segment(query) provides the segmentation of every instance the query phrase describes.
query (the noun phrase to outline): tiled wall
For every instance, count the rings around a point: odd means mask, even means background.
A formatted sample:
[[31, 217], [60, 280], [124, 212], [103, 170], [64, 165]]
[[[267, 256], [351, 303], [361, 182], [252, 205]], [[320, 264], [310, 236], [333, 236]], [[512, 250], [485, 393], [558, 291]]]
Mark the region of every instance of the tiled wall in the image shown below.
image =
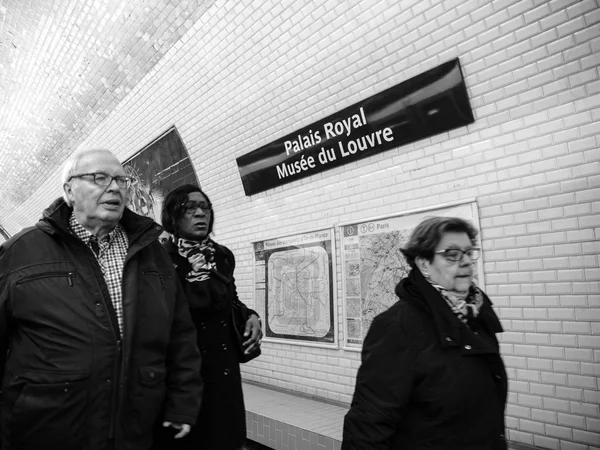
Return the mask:
[[[216, 2], [81, 146], [109, 146], [124, 160], [175, 123], [188, 148], [202, 184], [216, 206], [216, 240], [229, 246], [237, 256], [237, 283], [243, 301], [253, 304], [253, 259], [251, 241], [476, 197], [480, 210], [487, 289], [506, 328], [501, 346], [510, 375], [509, 439], [546, 448], [575, 450], [600, 447], [600, 263], [600, 78], [600, 7], [597, 0], [385, 0], [379, 1], [229, 0]], [[234, 158], [457, 56], [461, 61], [476, 120], [472, 125], [411, 144], [250, 197], [244, 195]], [[349, 403], [360, 356], [355, 352], [266, 343], [263, 357], [245, 367], [246, 377], [266, 384]], [[59, 192], [58, 172], [5, 222], [13, 231], [34, 221]]]

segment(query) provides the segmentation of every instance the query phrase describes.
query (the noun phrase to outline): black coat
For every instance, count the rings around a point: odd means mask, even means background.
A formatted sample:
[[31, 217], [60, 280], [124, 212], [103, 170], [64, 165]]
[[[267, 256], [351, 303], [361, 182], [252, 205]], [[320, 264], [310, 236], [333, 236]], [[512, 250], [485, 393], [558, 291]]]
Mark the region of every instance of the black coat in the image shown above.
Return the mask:
[[[215, 261], [218, 275], [213, 273], [208, 281], [189, 283], [185, 278], [191, 269], [189, 262], [179, 254], [176, 246], [170, 241], [166, 246], [178, 276], [185, 288], [190, 305], [191, 316], [197, 329], [197, 343], [202, 356], [202, 376], [205, 387], [201, 410], [192, 432], [184, 439], [174, 440], [163, 430], [159, 430], [155, 450], [178, 450], [188, 449], [199, 450], [233, 450], [242, 446], [246, 438], [245, 409], [244, 405], [238, 352], [235, 345], [232, 327], [232, 305], [236, 303], [240, 304], [233, 275], [236, 262], [231, 251], [224, 246], [215, 243]], [[253, 310], [248, 310], [249, 314], [257, 314]]]
[[108, 290], [100, 267], [92, 251], [67, 229], [71, 209], [60, 198], [44, 212], [44, 218], [34, 227], [24, 230], [0, 247], [0, 313], [1, 437], [3, 450], [55, 449], [66, 450], [145, 450], [151, 447], [152, 427], [165, 403], [164, 420], [194, 424], [201, 399], [200, 356], [194, 343], [196, 334], [185, 298], [166, 253], [157, 240], [162, 228], [151, 220], [126, 210], [120, 223], [126, 230], [130, 244], [124, 268], [122, 283], [125, 333], [121, 336]]
[[400, 282], [396, 290], [400, 300], [389, 309], [375, 318], [365, 339], [352, 405], [344, 420], [342, 450], [419, 450], [423, 449], [452, 450], [506, 450], [504, 418], [507, 390], [507, 380], [495, 333], [503, 330], [486, 295], [477, 323], [470, 329], [454, 315], [441, 296], [423, 277], [418, 270], [413, 270], [409, 276]]

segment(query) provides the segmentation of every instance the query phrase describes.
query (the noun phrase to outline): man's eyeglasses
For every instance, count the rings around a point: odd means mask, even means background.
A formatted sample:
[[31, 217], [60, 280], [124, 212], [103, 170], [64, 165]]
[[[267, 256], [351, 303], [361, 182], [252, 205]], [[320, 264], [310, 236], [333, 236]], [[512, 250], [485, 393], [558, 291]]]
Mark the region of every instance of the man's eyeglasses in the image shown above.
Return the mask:
[[88, 179], [92, 181], [99, 186], [107, 186], [111, 184], [113, 180], [115, 180], [119, 188], [129, 188], [131, 184], [131, 179], [126, 176], [113, 176], [100, 172], [95, 173], [88, 173], [73, 175], [67, 180], [69, 181], [74, 178], [79, 178]]
[[198, 203], [193, 201], [186, 201], [180, 205], [186, 214], [193, 214], [199, 209], [206, 213], [212, 211], [212, 205], [207, 202], [202, 202]]
[[449, 261], [455, 262], [462, 261], [465, 254], [473, 261], [477, 260], [480, 256], [481, 252], [479, 248], [474, 247], [466, 250], [454, 249], [447, 249], [434, 252], [435, 254], [439, 254]]

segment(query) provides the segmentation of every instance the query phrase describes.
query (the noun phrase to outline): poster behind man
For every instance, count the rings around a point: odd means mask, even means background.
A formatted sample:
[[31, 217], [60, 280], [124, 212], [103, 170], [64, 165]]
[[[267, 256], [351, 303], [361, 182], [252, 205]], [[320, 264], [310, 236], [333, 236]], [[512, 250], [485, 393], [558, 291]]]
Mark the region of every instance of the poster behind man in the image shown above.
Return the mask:
[[8, 240], [10, 237], [10, 236], [6, 230], [0, 225], [0, 245], [4, 242]]
[[176, 128], [172, 128], [140, 151], [136, 155], [124, 162], [123, 166], [126, 173], [132, 180], [128, 207], [134, 212], [151, 218], [159, 223], [164, 197], [173, 189], [184, 184], [191, 184], [198, 185], [198, 180], [187, 151]]
[[[340, 225], [342, 261], [342, 278], [345, 332], [345, 347], [359, 349], [374, 317], [386, 310], [398, 300], [394, 290], [400, 280], [408, 275], [410, 268], [400, 250], [406, 243], [413, 229], [427, 217], [438, 216], [454, 216], [469, 220], [479, 229], [479, 223], [476, 202], [462, 204], [424, 211], [403, 214], [379, 219]], [[474, 279], [477, 284], [484, 289], [483, 282], [483, 261], [479, 258]]]

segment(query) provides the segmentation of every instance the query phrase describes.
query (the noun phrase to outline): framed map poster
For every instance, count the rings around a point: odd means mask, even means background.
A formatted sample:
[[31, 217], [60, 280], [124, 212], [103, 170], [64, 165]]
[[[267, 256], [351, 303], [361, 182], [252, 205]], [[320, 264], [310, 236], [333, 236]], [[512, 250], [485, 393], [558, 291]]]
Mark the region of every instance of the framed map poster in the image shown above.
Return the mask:
[[[434, 216], [455, 216], [468, 220], [479, 230], [479, 220], [476, 201], [466, 203], [447, 205], [432, 209], [411, 211], [392, 216], [353, 223], [339, 225], [342, 259], [342, 279], [344, 322], [344, 348], [360, 350], [365, 336], [374, 317], [386, 310], [398, 300], [394, 289], [401, 279], [408, 275], [410, 268], [400, 250], [405, 244], [416, 225], [426, 218]], [[481, 258], [476, 261], [475, 281], [483, 290], [483, 262]]]
[[267, 240], [254, 243], [256, 306], [263, 312], [265, 340], [281, 341], [293, 343], [323, 346], [336, 346], [334, 286], [335, 288], [335, 241], [333, 228]]

